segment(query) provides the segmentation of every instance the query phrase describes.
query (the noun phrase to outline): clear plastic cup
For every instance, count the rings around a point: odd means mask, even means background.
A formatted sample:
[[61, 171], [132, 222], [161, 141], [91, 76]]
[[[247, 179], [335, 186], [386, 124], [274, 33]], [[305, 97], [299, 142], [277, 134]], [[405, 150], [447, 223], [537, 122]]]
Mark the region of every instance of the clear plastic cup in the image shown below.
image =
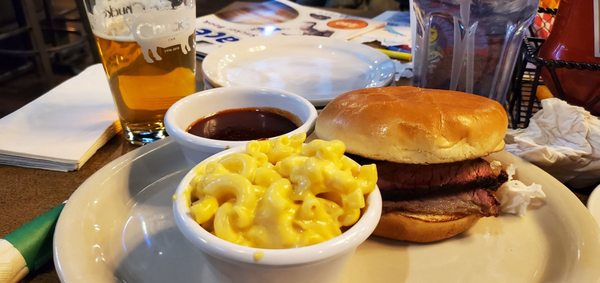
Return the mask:
[[430, 88], [456, 90], [483, 95], [506, 105], [506, 96], [515, 62], [525, 33], [537, 10], [539, 0], [413, 0], [413, 7], [416, 26], [414, 49], [414, 70], [413, 85]]

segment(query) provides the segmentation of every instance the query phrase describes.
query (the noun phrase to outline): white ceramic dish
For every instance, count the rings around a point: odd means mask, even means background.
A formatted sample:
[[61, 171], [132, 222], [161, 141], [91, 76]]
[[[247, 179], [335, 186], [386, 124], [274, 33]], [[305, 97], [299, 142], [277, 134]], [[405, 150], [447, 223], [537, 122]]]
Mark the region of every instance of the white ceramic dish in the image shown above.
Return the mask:
[[195, 164], [208, 157], [222, 150], [246, 144], [248, 141], [231, 141], [206, 138], [191, 134], [187, 131], [190, 126], [201, 118], [215, 114], [221, 111], [252, 107], [265, 107], [283, 110], [295, 116], [298, 120], [299, 126], [285, 135], [293, 135], [299, 133], [311, 134], [318, 114], [314, 106], [306, 99], [293, 93], [282, 90], [248, 86], [224, 87], [206, 90], [195, 93], [180, 99], [169, 108], [164, 118], [166, 130], [181, 147], [191, 164]]
[[[176, 228], [172, 213], [172, 196], [180, 180], [190, 168], [173, 141], [168, 139], [144, 146], [117, 159], [93, 175], [71, 196], [58, 221], [54, 239], [54, 259], [58, 274], [63, 282], [214, 282], [214, 276], [207, 267], [204, 259]], [[346, 269], [343, 282], [590, 282], [600, 282], [600, 232], [592, 217], [583, 204], [562, 184], [540, 169], [505, 152], [493, 156], [504, 163], [514, 163], [517, 167], [517, 178], [528, 184], [532, 182], [542, 184], [547, 195], [547, 204], [540, 208], [528, 211], [524, 217], [506, 215], [501, 217], [483, 219], [464, 235], [439, 243], [423, 245], [409, 244], [372, 238], [361, 244]], [[308, 278], [306, 282], [318, 282], [318, 278]]]
[[595, 219], [598, 224], [600, 225], [600, 185], [598, 185], [592, 192], [589, 197], [587, 202], [587, 206], [590, 212]]
[[[272, 249], [248, 247], [235, 244], [222, 239], [216, 236], [203, 228], [195, 221], [190, 212], [188, 192], [190, 182], [197, 176], [197, 168], [206, 162], [218, 160], [227, 155], [234, 153], [245, 152], [246, 147], [240, 146], [216, 154], [204, 160], [189, 171], [180, 182], [174, 196], [173, 206], [174, 220], [181, 233], [196, 247], [197, 252], [207, 254], [206, 259], [208, 266], [214, 268], [210, 271], [219, 277], [219, 282], [228, 281], [243, 283], [264, 283], [268, 282], [305, 283], [307, 279], [303, 276], [309, 271], [317, 278], [322, 278], [324, 282], [335, 282], [343, 270], [344, 265], [352, 256], [358, 246], [366, 240], [376, 227], [381, 215], [382, 202], [380, 192], [376, 189], [370, 193], [366, 200], [366, 208], [358, 221], [352, 227], [341, 234], [329, 240], [309, 246], [287, 249]], [[256, 254], [260, 254], [260, 260], [256, 259]]]
[[233, 86], [252, 85], [286, 90], [303, 96], [317, 106], [322, 106], [338, 95], [351, 90], [363, 88], [388, 86], [392, 83], [395, 71], [393, 61], [382, 53], [363, 44], [325, 37], [307, 36], [276, 36], [244, 39], [238, 42], [226, 44], [211, 52], [202, 62], [202, 69], [205, 79], [213, 86]]

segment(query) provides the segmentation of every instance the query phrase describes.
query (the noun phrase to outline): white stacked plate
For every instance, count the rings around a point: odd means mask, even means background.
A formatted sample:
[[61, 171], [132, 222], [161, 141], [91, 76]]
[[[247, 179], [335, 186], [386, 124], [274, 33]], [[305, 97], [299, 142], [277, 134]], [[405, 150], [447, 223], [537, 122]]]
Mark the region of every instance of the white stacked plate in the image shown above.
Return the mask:
[[595, 219], [598, 224], [600, 225], [600, 185], [598, 185], [592, 192], [589, 197], [587, 202], [587, 206], [590, 211], [590, 212]]
[[325, 37], [307, 36], [275, 36], [271, 37], [257, 37], [226, 44], [208, 54], [201, 64], [206, 88], [225, 86], [257, 86], [282, 89], [304, 96], [316, 106], [323, 106], [337, 96], [348, 91], [363, 88], [389, 86], [393, 81], [395, 71], [393, 61], [384, 54], [363, 44]]
[[[54, 235], [54, 263], [62, 283], [82, 282], [91, 283], [118, 282], [217, 282], [205, 258], [178, 230], [173, 219], [172, 196], [180, 181], [190, 168], [178, 145], [170, 137], [140, 148], [121, 156], [92, 175], [72, 194], [59, 218]], [[504, 164], [514, 164], [517, 169], [517, 178], [527, 184], [541, 184], [547, 196], [545, 205], [529, 211], [522, 217], [511, 215], [483, 218], [464, 234], [445, 241], [428, 244], [412, 244], [372, 237], [362, 244], [348, 263], [341, 282], [355, 283], [362, 282], [503, 282], [519, 283], [540, 282], [598, 282], [600, 275], [600, 230], [592, 216], [578, 198], [560, 182], [539, 168], [503, 150], [488, 157]], [[311, 278], [306, 282], [317, 282], [320, 278]]]

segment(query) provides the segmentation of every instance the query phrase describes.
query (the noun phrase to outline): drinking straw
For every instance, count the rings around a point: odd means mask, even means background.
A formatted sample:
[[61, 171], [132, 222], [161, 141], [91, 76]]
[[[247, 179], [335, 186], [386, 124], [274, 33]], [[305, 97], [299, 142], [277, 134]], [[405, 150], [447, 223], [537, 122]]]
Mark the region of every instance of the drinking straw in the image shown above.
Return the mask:
[[474, 51], [475, 39], [476, 32], [478, 25], [478, 21], [473, 24], [467, 29], [466, 40], [466, 74], [465, 91], [469, 93], [474, 93], [474, 59], [475, 55]]
[[382, 52], [391, 58], [406, 61], [410, 61], [412, 60], [412, 56], [411, 53], [409, 53], [398, 51], [394, 51], [381, 48], [375, 48], [378, 50]]
[[0, 282], [17, 282], [26, 276], [28, 273], [37, 271], [52, 258], [52, 243], [55, 225], [64, 206], [64, 202], [61, 205], [57, 206], [8, 234], [4, 239], [0, 239]]

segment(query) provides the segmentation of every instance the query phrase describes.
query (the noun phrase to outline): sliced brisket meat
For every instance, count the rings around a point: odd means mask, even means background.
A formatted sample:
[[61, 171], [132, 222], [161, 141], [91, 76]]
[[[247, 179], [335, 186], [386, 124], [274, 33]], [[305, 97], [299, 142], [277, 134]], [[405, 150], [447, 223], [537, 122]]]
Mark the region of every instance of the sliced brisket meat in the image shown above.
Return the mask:
[[403, 164], [384, 161], [373, 160], [352, 156], [353, 159], [362, 164], [375, 163], [378, 171], [378, 184], [383, 200], [383, 213], [394, 211], [403, 211], [428, 214], [465, 215], [476, 214], [483, 216], [497, 216], [499, 212], [499, 202], [492, 192], [508, 180], [506, 172], [499, 170], [493, 170], [489, 162], [481, 158], [451, 163], [422, 165], [416, 164]]
[[497, 216], [499, 213], [499, 202], [491, 191], [481, 188], [450, 194], [432, 196], [425, 198], [407, 200], [383, 201], [383, 213], [399, 210], [417, 213], [432, 214], [463, 215], [478, 214], [482, 216]]
[[442, 164], [419, 165], [417, 164], [399, 164], [397, 163], [376, 161], [378, 173], [378, 185], [384, 199], [391, 199], [419, 197], [430, 194], [437, 194], [445, 192], [449, 193], [478, 188], [484, 188], [494, 190], [507, 180], [507, 176], [505, 172], [495, 172], [487, 161], [480, 158], [478, 159]]

